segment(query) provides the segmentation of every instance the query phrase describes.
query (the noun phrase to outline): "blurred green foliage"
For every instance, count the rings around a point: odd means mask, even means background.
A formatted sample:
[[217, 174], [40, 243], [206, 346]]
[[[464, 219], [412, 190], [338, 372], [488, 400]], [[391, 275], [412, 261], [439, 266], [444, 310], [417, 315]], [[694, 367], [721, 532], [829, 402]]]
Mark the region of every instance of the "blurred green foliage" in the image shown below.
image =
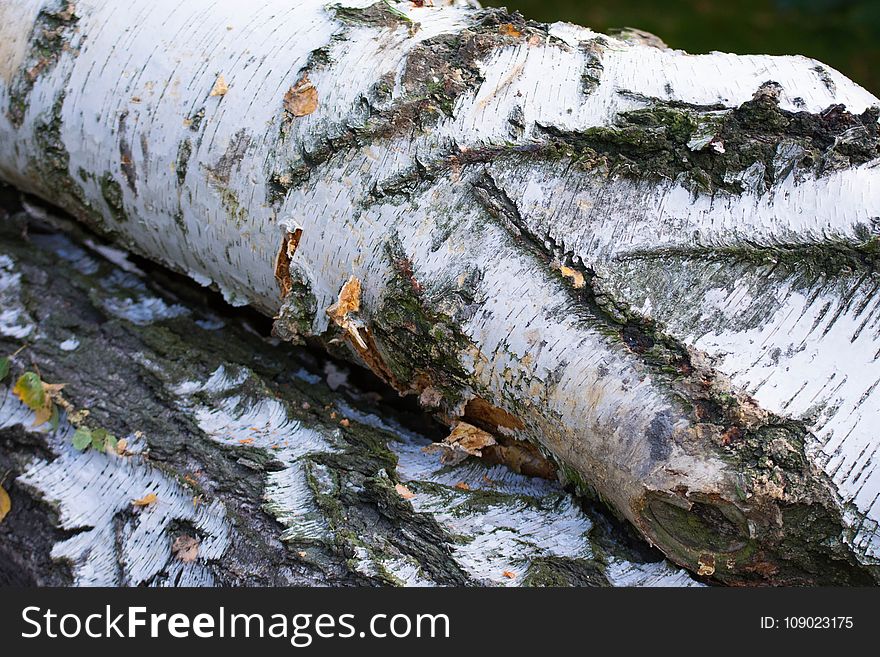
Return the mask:
[[581, 24], [600, 31], [615, 27], [635, 27], [654, 33], [672, 47], [698, 53], [716, 50], [746, 54], [804, 54], [820, 60], [844, 73], [876, 94], [880, 94], [880, 0], [482, 0], [484, 5], [504, 6], [522, 12], [526, 17], [546, 21], [565, 20]]

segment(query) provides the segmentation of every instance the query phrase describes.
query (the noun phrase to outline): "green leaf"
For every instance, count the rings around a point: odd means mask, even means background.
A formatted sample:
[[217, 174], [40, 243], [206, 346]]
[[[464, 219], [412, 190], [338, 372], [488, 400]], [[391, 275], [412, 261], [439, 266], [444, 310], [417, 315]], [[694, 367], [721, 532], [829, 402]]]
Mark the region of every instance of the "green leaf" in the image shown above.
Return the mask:
[[46, 406], [46, 396], [42, 382], [37, 374], [33, 372], [27, 372], [19, 377], [13, 389], [13, 393], [26, 405], [32, 410], [38, 411]]
[[57, 407], [53, 404], [51, 409], [50, 424], [52, 431], [56, 431], [59, 427], [60, 421], [60, 415]]
[[115, 451], [118, 441], [116, 437], [103, 428], [96, 428], [91, 433], [91, 444], [95, 450], [108, 452]]
[[102, 451], [104, 450], [104, 446], [105, 440], [108, 434], [107, 431], [101, 428], [92, 430], [91, 435], [91, 442], [92, 446], [95, 450]]
[[10, 368], [10, 359], [7, 357], [0, 357], [0, 383], [8, 376]]
[[76, 430], [73, 436], [72, 441], [73, 447], [79, 451], [84, 451], [91, 445], [93, 441], [92, 433], [89, 429], [82, 427]]
[[112, 453], [116, 453], [118, 443], [118, 439], [112, 434], [107, 434], [104, 443], [104, 451]]

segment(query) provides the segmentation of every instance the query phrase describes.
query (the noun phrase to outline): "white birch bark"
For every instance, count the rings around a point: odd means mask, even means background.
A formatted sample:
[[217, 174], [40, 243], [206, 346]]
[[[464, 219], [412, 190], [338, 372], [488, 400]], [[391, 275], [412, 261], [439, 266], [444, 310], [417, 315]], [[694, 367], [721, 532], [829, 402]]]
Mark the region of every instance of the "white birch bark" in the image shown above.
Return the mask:
[[[228, 300], [275, 316], [278, 335], [321, 342], [364, 362], [402, 392], [412, 392], [449, 423], [459, 419], [537, 443], [557, 462], [564, 477], [600, 495], [677, 563], [727, 582], [855, 582], [876, 579], [880, 547], [880, 440], [873, 425], [880, 409], [875, 254], [880, 221], [876, 98], [828, 67], [802, 57], [693, 55], [603, 36], [569, 24], [540, 25], [496, 11], [356, 0], [329, 7], [324, 0], [233, 2], [131, 2], [7, 0], [0, 6], [3, 67], [0, 76], [0, 178], [59, 205], [132, 249], [220, 289]], [[346, 315], [327, 313], [352, 275], [361, 283], [359, 305]]]
[[[158, 267], [145, 272], [122, 252], [71, 231], [53, 230], [17, 211], [7, 218], [0, 188], [0, 303], [0, 354], [12, 354], [12, 372], [0, 378], [0, 472], [13, 507], [0, 521], [0, 585], [208, 586], [287, 585], [694, 586], [697, 582], [644, 545], [596, 504], [588, 508], [556, 482], [528, 476], [472, 458], [450, 466], [429, 449], [431, 424], [360, 388], [367, 378], [314, 352], [259, 334], [253, 318], [207, 302], [195, 283], [173, 279]], [[73, 408], [60, 414], [57, 429], [48, 422], [35, 427], [35, 414], [10, 389], [24, 369], [37, 370], [46, 382], [64, 382], [63, 397]], [[77, 450], [71, 437], [77, 427], [102, 428], [127, 441], [125, 450]], [[132, 503], [153, 494], [155, 501], [140, 508]]]

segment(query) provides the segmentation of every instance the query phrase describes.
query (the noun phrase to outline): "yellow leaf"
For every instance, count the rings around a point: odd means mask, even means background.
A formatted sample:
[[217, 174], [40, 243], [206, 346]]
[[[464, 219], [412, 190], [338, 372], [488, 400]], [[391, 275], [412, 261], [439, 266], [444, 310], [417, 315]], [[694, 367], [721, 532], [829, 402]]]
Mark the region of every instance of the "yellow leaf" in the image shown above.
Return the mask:
[[33, 426], [39, 426], [50, 420], [53, 414], [53, 405], [51, 401], [47, 399], [47, 404], [35, 411], [35, 416]]
[[415, 494], [402, 484], [396, 484], [395, 489], [398, 494], [403, 498], [408, 500], [414, 498]]
[[306, 116], [313, 113], [318, 108], [318, 93], [316, 88], [310, 81], [307, 75], [304, 75], [297, 83], [288, 90], [284, 97], [284, 106], [285, 110], [295, 117], [299, 117]]
[[118, 455], [125, 455], [126, 453], [128, 443], [126, 439], [120, 439], [117, 443], [116, 447], [116, 451]]
[[145, 507], [155, 503], [159, 499], [155, 493], [150, 493], [139, 499], [133, 501], [132, 504], [137, 507]]
[[42, 382], [37, 374], [33, 372], [27, 372], [20, 376], [13, 388], [13, 393], [26, 405], [32, 410], [36, 411], [46, 405], [46, 396]]
[[11, 501], [9, 496], [5, 489], [0, 485], [0, 522], [2, 522], [11, 509]]
[[223, 96], [227, 93], [229, 88], [227, 84], [223, 75], [221, 73], [218, 77], [210, 93], [210, 96]]
[[26, 405], [35, 412], [34, 426], [39, 426], [52, 419], [55, 412], [53, 400], [57, 400], [61, 397], [60, 392], [65, 384], [50, 384], [43, 382], [35, 372], [26, 372], [17, 380], [12, 392]]

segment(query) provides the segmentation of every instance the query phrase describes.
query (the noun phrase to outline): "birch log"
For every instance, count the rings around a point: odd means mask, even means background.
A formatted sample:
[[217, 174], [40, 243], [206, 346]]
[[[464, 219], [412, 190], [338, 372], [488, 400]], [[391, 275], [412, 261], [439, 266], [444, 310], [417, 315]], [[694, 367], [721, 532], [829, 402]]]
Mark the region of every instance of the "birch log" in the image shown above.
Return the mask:
[[[557, 483], [529, 477], [472, 458], [450, 467], [429, 449], [432, 428], [423, 415], [390, 403], [375, 381], [318, 353], [271, 338], [262, 317], [234, 312], [190, 282], [124, 254], [34, 208], [6, 216], [0, 188], [0, 302], [0, 354], [13, 354], [11, 371], [0, 378], [0, 479], [12, 497], [12, 510], [0, 522], [0, 583], [136, 586], [237, 585], [468, 585], [516, 586], [697, 585], [696, 581], [648, 548], [598, 506], [586, 507]], [[64, 382], [63, 399], [69, 406], [54, 431], [50, 422], [34, 427], [34, 413], [9, 391], [18, 376], [28, 368], [50, 383]], [[106, 430], [128, 442], [124, 450], [77, 450], [72, 442], [74, 426]], [[143, 507], [132, 504], [152, 493], [156, 501]]]
[[115, 241], [216, 288], [233, 304], [249, 304], [274, 318], [277, 336], [316, 343], [367, 365], [403, 394], [414, 394], [439, 417], [534, 442], [557, 463], [564, 479], [604, 499], [677, 563], [726, 583], [875, 583], [880, 555], [880, 470], [876, 456], [880, 381], [876, 257], [880, 220], [877, 98], [828, 67], [803, 57], [696, 55], [666, 49], [636, 33], [613, 38], [568, 24], [538, 24], [505, 12], [444, 3], [303, 0], [72, 2], [5, 0], [0, 7], [0, 177], [69, 211]]

